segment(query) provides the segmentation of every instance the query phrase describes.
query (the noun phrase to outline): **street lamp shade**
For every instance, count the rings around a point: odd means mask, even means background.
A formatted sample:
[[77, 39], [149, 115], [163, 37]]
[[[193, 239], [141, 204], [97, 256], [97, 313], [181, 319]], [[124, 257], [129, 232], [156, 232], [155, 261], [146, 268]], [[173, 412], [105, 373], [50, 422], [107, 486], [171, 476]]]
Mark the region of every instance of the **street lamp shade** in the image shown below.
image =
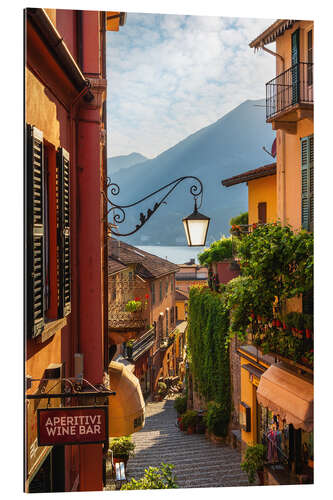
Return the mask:
[[183, 218], [183, 222], [188, 245], [189, 246], [204, 246], [206, 241], [207, 234], [210, 221], [210, 218], [198, 212], [197, 208], [196, 199], [193, 213], [187, 217]]

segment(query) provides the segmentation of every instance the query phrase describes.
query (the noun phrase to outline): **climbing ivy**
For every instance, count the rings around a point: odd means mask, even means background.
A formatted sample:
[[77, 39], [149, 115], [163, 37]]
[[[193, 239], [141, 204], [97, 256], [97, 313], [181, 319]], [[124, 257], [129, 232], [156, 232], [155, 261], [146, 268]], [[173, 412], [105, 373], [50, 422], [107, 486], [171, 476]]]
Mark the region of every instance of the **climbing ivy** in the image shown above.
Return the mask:
[[211, 291], [205, 287], [193, 286], [190, 290], [188, 337], [188, 349], [191, 361], [191, 368], [198, 392], [208, 401], [214, 401], [220, 404], [224, 411], [223, 423], [225, 423], [222, 435], [226, 435], [228, 422], [230, 417], [231, 405], [230, 371], [229, 362], [229, 349], [225, 347], [229, 326], [229, 310], [222, 295]]
[[[276, 223], [256, 227], [249, 235], [240, 237], [237, 242], [237, 250], [242, 274], [225, 285], [220, 285], [220, 294], [205, 287], [190, 287], [188, 327], [188, 357], [195, 382], [195, 388], [208, 402], [213, 401], [223, 408], [224, 416], [223, 421], [227, 422], [230, 418], [231, 400], [229, 357], [229, 343], [235, 333], [242, 342], [248, 337], [249, 329], [255, 336], [264, 317], [268, 325], [276, 319], [285, 300], [313, 291], [313, 235], [305, 231], [293, 232], [289, 226], [282, 226]], [[288, 340], [288, 347], [279, 345], [290, 355], [293, 348], [295, 359], [304, 355], [304, 350], [297, 350]], [[276, 345], [282, 334], [278, 328], [274, 327], [270, 336], [270, 345]], [[204, 255], [205, 259], [213, 256], [208, 253], [214, 252], [219, 245], [227, 249], [230, 239], [221, 240], [217, 247], [212, 246]], [[305, 353], [310, 363], [313, 358], [313, 348]], [[227, 425], [221, 430], [226, 433]]]

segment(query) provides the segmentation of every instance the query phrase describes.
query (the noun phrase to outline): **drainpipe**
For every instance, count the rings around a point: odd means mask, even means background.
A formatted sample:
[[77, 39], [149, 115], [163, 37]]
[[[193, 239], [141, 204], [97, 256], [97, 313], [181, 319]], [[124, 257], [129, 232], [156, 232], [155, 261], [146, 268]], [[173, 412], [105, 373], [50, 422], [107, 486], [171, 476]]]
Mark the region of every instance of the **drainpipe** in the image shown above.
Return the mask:
[[[77, 193], [78, 193], [78, 169], [76, 168], [77, 158], [77, 146], [74, 153], [74, 146], [75, 120], [73, 116], [73, 110], [75, 105], [79, 100], [82, 97], [87, 94], [90, 89], [90, 82], [87, 81], [86, 87], [81, 90], [70, 104], [68, 117], [69, 121], [70, 145], [71, 160], [72, 166], [72, 180], [71, 184], [72, 188], [72, 199], [75, 203], [75, 221], [78, 222], [79, 218], [79, 201]], [[73, 322], [75, 326], [75, 335], [72, 335], [72, 353], [80, 352], [80, 339], [79, 335], [80, 327], [80, 320], [79, 307], [78, 309], [80, 291], [78, 281], [75, 287], [71, 287], [73, 288], [72, 292], [76, 299], [76, 310], [75, 319]], [[76, 276], [78, 276], [79, 269], [78, 256], [78, 232], [76, 229], [75, 234], [75, 256], [72, 252], [72, 262], [75, 262]], [[74, 369], [74, 355], [72, 358], [73, 367], [72, 365], [72, 374]]]
[[279, 54], [269, 49], [268, 49], [264, 46], [262, 46], [261, 49], [268, 53], [270, 53], [269, 54], [281, 59], [282, 63], [282, 73], [284, 70], [284, 58]]

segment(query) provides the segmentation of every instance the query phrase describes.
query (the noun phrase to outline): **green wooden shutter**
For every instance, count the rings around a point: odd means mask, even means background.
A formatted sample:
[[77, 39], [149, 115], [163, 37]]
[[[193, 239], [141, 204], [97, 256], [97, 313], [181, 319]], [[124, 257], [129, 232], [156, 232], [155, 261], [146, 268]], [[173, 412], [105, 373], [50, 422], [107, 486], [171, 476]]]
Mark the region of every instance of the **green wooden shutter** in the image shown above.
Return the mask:
[[309, 167], [310, 172], [309, 175], [310, 184], [309, 187], [310, 209], [310, 213], [309, 230], [313, 232], [314, 218], [314, 137], [310, 135], [309, 140], [309, 158], [310, 162]]
[[301, 174], [302, 190], [301, 213], [302, 228], [312, 232], [313, 228], [313, 218], [314, 214], [313, 201], [313, 178], [314, 158], [313, 149], [314, 139], [312, 135], [301, 139]]
[[292, 78], [292, 104], [298, 103], [300, 93], [299, 89], [300, 85], [299, 68], [299, 28], [292, 34], [291, 39], [292, 48], [291, 46]]
[[35, 337], [39, 335], [43, 331], [44, 325], [44, 284], [45, 280], [44, 249], [44, 166], [43, 133], [33, 126], [27, 125], [26, 148], [26, 243], [26, 312], [27, 331], [28, 336]]
[[58, 235], [59, 257], [59, 317], [67, 316], [71, 311], [71, 266], [70, 243], [70, 163], [69, 154], [64, 148], [59, 148], [57, 152], [57, 161], [59, 185], [59, 218]]

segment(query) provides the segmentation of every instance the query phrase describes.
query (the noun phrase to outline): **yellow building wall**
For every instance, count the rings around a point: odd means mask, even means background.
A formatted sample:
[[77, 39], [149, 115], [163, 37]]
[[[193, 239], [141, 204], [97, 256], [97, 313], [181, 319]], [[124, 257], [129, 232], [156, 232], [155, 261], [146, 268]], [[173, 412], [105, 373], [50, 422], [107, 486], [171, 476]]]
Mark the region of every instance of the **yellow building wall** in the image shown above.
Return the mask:
[[35, 77], [29, 69], [26, 69], [26, 96], [30, 96], [26, 100], [26, 122], [35, 126], [40, 130], [43, 131], [44, 138], [51, 143], [57, 148], [60, 146], [60, 123], [58, 119], [56, 103], [49, 98], [46, 90], [42, 83]]
[[258, 203], [263, 202], [267, 202], [267, 222], [272, 222], [276, 221], [277, 215], [277, 207], [276, 184], [276, 175], [273, 175], [253, 180], [248, 182], [248, 204], [249, 224], [258, 223]]
[[176, 299], [177, 315], [177, 319], [178, 321], [182, 321], [186, 319], [185, 316], [185, 302], [187, 305], [187, 301], [177, 301]]
[[[243, 365], [251, 364], [250, 360], [240, 357], [241, 367], [241, 401], [247, 404], [251, 409], [251, 428], [250, 432], [245, 432], [242, 428], [242, 441], [248, 445], [252, 445], [256, 443], [258, 434], [257, 425], [256, 396], [256, 390], [259, 384], [259, 379], [255, 376], [250, 374], [249, 371], [243, 368], [242, 369]], [[264, 369], [270, 367], [265, 364], [261, 363]], [[247, 357], [252, 357], [247, 353], [246, 353]], [[252, 361], [256, 361], [254, 357]], [[257, 366], [254, 364], [252, 365], [255, 367]]]

